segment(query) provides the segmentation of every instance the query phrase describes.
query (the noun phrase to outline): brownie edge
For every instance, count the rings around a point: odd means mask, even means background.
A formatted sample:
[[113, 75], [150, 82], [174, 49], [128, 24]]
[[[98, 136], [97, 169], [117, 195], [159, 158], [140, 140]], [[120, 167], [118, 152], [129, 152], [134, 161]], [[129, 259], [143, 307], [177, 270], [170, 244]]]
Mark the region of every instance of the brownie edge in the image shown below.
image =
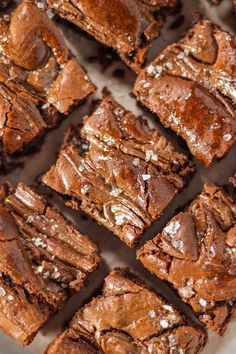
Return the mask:
[[126, 270], [116, 269], [109, 274], [105, 279], [103, 288], [99, 296], [95, 297], [75, 314], [69, 325], [47, 349], [45, 354], [59, 354], [72, 353], [77, 354], [114, 353], [119, 354], [124, 353], [135, 354], [140, 353], [144, 354], [159, 353], [180, 353], [197, 354], [202, 350], [207, 340], [207, 334], [205, 330], [199, 326], [195, 325], [190, 321], [169, 303], [162, 298], [135, 276]]

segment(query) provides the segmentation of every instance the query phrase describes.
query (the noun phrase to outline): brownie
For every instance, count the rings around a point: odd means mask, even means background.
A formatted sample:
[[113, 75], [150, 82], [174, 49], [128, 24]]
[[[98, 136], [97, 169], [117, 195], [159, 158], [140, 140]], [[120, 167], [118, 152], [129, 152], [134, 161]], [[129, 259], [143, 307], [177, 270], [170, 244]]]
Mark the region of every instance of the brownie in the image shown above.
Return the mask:
[[236, 204], [222, 188], [212, 184], [205, 184], [202, 192], [190, 205], [186, 210], [174, 216], [161, 233], [152, 240], [148, 241], [137, 253], [138, 258], [144, 266], [157, 276], [171, 284], [177, 291], [182, 300], [191, 306], [201, 321], [218, 334], [223, 335], [231, 319], [235, 316], [236, 288]]
[[62, 306], [71, 293], [81, 290], [89, 273], [95, 270], [99, 263], [100, 259], [96, 246], [84, 236], [53, 207], [48, 204], [47, 200], [23, 183], [20, 183], [15, 190], [10, 184], [5, 184], [0, 190], [0, 316], [0, 329], [23, 345], [27, 345], [31, 342], [38, 331], [52, 314]]
[[235, 91], [236, 63], [236, 42], [234, 37], [209, 21], [201, 20], [178, 42], [169, 46], [138, 76], [134, 89], [134, 93], [142, 104], [157, 114], [164, 126], [172, 129], [185, 140], [192, 154], [206, 166], [210, 165], [218, 159], [223, 157], [236, 142], [236, 113], [235, 109], [236, 101]]
[[33, 140], [41, 135], [48, 128], [55, 127], [61, 115], [67, 115], [74, 106], [94, 91], [94, 87], [85, 73], [67, 47], [61, 33], [47, 15], [35, 5], [29, 1], [23, 1], [11, 15], [1, 17], [0, 22], [0, 107], [1, 111], [0, 124], [0, 155], [4, 152], [11, 154], [22, 149]]
[[154, 129], [149, 128], [146, 121], [133, 115], [130, 111], [126, 110], [110, 97], [106, 97], [92, 115], [84, 118], [84, 124], [80, 133], [74, 127], [68, 132], [57, 161], [43, 177], [43, 182], [48, 186], [67, 197], [66, 205], [75, 209], [84, 211], [115, 234], [130, 247], [134, 246], [146, 228], [161, 216], [164, 210], [180, 189], [184, 186], [187, 179], [193, 170], [193, 166], [186, 155], [176, 152], [171, 144]]
[[47, 349], [45, 354], [56, 354], [72, 353], [77, 354], [108, 353], [119, 354], [124, 353], [135, 354], [140, 353], [144, 354], [153, 353], [181, 353], [196, 354], [200, 352], [206, 343], [207, 337], [206, 332], [200, 327], [195, 325], [168, 302], [162, 298], [146, 285], [125, 270], [118, 269], [111, 272], [105, 279], [103, 288], [99, 296], [95, 297], [74, 315], [69, 325]]
[[108, 46], [116, 50], [122, 59], [137, 72], [145, 60], [151, 42], [157, 38], [164, 23], [164, 15], [179, 4], [179, 0], [115, 0], [111, 1], [107, 0], [102, 0], [95, 2], [92, 0], [68, 1], [52, 0], [47, 0], [47, 4], [53, 11], [63, 18], [71, 22], [94, 37], [99, 41]]

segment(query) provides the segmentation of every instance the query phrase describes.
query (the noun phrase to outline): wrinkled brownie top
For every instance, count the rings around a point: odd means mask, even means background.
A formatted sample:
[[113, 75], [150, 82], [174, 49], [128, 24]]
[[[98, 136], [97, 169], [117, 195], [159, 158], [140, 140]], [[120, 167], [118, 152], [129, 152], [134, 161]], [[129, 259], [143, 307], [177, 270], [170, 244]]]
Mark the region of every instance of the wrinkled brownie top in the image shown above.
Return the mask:
[[177, 289], [178, 293], [183, 300], [192, 306], [193, 310], [198, 314], [201, 321], [205, 323], [214, 331], [222, 335], [235, 311], [236, 271], [236, 204], [221, 188], [207, 183], [202, 192], [192, 203], [187, 210], [176, 215], [167, 225], [162, 232], [152, 240], [147, 242], [138, 252], [138, 257], [148, 269], [159, 277], [169, 282]]
[[43, 177], [43, 182], [60, 193], [70, 196], [67, 205], [76, 209], [80, 208], [92, 216], [100, 223], [104, 225], [121, 238], [128, 246], [134, 246], [146, 227], [161, 216], [164, 209], [177, 193], [184, 185], [193, 168], [187, 156], [174, 150], [173, 146], [162, 136], [155, 129], [151, 130], [147, 125], [146, 121], [135, 117], [131, 112], [126, 110], [111, 98], [107, 97], [102, 102], [95, 112], [90, 116], [85, 118], [81, 134], [83, 141], [78, 140], [73, 134], [76, 130], [72, 128], [72, 135], [60, 152], [57, 162]]
[[[79, 353], [115, 353], [119, 354], [124, 353], [135, 354], [140, 353], [144, 354], [153, 353], [185, 352], [189, 354], [196, 354], [200, 352], [206, 341], [206, 334], [200, 327], [194, 326], [170, 304], [129, 274], [121, 270], [117, 270], [111, 272], [105, 279], [104, 287], [100, 296], [96, 297], [76, 313], [70, 324], [69, 328], [65, 330], [47, 350], [46, 354]], [[84, 344], [84, 352], [80, 349]]]
[[88, 273], [93, 271], [99, 263], [98, 251], [95, 245], [84, 236], [71, 224], [63, 218], [55, 208], [49, 206], [45, 199], [23, 183], [20, 183], [15, 191], [9, 184], [4, 185], [0, 191], [0, 322], [0, 327], [7, 333], [24, 345], [29, 343], [51, 313], [59, 308], [66, 299], [71, 291], [79, 291], [83, 285]]
[[207, 20], [198, 22], [180, 41], [167, 47], [139, 76], [135, 85], [134, 92], [139, 101], [156, 113], [165, 127], [172, 129], [186, 141], [192, 154], [207, 167], [216, 160], [224, 156], [235, 143], [236, 139], [236, 114], [235, 110], [236, 98], [235, 94], [236, 86], [235, 82], [236, 72], [236, 43], [235, 38]]
[[25, 1], [9, 16], [3, 16], [0, 21], [0, 108], [2, 113], [0, 117], [0, 139], [6, 152], [13, 153], [37, 137], [48, 127], [55, 126], [59, 118], [57, 111], [64, 114], [68, 114], [72, 107], [95, 90], [88, 77], [68, 49], [61, 34], [54, 24], [43, 11], [29, 1]]
[[165, 19], [159, 10], [175, 7], [180, 2], [177, 0], [116, 0], [111, 1], [107, 0], [102, 0], [95, 2], [92, 0], [69, 1], [51, 0], [47, 0], [48, 5], [57, 13], [64, 18], [72, 22], [84, 30], [103, 43], [115, 49], [124, 61], [135, 70], [139, 70], [145, 59], [150, 42], [157, 37]]

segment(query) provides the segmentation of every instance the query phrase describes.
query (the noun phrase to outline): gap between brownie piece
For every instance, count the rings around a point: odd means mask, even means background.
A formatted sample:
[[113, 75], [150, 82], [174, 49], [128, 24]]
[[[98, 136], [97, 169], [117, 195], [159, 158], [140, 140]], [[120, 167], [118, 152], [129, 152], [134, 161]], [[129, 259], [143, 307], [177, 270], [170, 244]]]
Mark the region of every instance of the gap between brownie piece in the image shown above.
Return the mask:
[[103, 287], [99, 295], [95, 297], [81, 308], [74, 316], [69, 325], [46, 350], [45, 354], [55, 354], [70, 353], [74, 352], [79, 354], [112, 353], [146, 354], [157, 353], [180, 353], [197, 354], [202, 350], [207, 340], [207, 333], [203, 328], [195, 324], [182, 314], [171, 304], [158, 295], [148, 286], [127, 270], [121, 269], [115, 269], [105, 278]]
[[156, 129], [150, 129], [145, 120], [134, 116], [131, 112], [125, 109], [110, 97], [106, 97], [92, 115], [84, 118], [84, 124], [80, 133], [75, 126], [68, 131], [56, 162], [42, 178], [44, 183], [67, 198], [66, 205], [72, 208], [84, 211], [115, 234], [130, 247], [135, 246], [145, 229], [161, 216], [164, 210], [174, 197], [184, 186], [194, 169], [193, 164], [186, 155], [175, 151], [173, 145], [160, 135]]
[[207, 167], [214, 163], [218, 159], [224, 157], [231, 147], [235, 145], [236, 138], [236, 41], [234, 37], [216, 25], [207, 20], [200, 20], [185, 35], [180, 41], [169, 46], [148, 66], [139, 74], [134, 87], [134, 93], [139, 101], [157, 115], [164, 126], [173, 130], [185, 140], [192, 154]]
[[39, 330], [44, 324], [63, 304], [71, 294], [81, 290], [89, 274], [95, 270], [99, 264], [100, 260], [98, 249], [88, 238], [84, 236], [53, 207], [49, 205], [46, 199], [21, 182], [15, 190], [10, 184], [3, 185], [0, 190], [0, 250], [1, 254], [0, 261], [0, 328], [6, 333], [23, 345], [29, 345]]
[[161, 29], [165, 22], [165, 17], [175, 9], [180, 6], [180, 0], [174, 0], [155, 1], [149, 0], [130, 0], [126, 1], [120, 0], [104, 0], [97, 2], [93, 0], [68, 1], [52, 0], [47, 0], [48, 6], [57, 14], [63, 18], [71, 22], [83, 30], [102, 43], [116, 50], [122, 59], [129, 66], [136, 71], [139, 71], [145, 60], [152, 41], [159, 36]]
[[235, 317], [236, 287], [236, 202], [221, 188], [212, 184], [206, 184], [201, 194], [195, 198], [188, 208], [171, 219], [163, 231], [137, 251], [137, 257], [147, 269], [160, 278], [168, 282], [177, 292], [181, 299], [189, 305], [201, 321], [218, 334], [223, 335], [231, 319]]
[[13, 154], [23, 149], [43, 134], [47, 128], [55, 127], [63, 115], [68, 115], [72, 108], [96, 90], [88, 77], [68, 48], [61, 33], [45, 12], [41, 10], [31, 1], [23, 1], [10, 15], [1, 17], [0, 22], [0, 105], [2, 113], [0, 119], [0, 135], [1, 155]]

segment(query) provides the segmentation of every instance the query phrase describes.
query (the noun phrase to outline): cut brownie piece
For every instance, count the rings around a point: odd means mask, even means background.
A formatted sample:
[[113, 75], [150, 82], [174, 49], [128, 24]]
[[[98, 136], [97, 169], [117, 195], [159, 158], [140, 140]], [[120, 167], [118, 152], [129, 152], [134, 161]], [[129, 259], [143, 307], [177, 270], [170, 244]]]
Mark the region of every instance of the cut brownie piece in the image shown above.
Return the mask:
[[94, 88], [88, 77], [68, 49], [61, 34], [54, 24], [43, 11], [29, 1], [23, 1], [10, 17], [3, 16], [0, 20], [0, 107], [1, 111], [0, 122], [0, 144], [5, 152], [11, 154], [21, 149], [35, 138], [40, 136], [46, 129], [55, 126], [59, 119], [59, 113], [68, 114], [72, 107], [93, 92]]
[[186, 141], [192, 154], [207, 167], [216, 160], [223, 157], [236, 141], [236, 113], [235, 109], [236, 101], [236, 42], [235, 38], [207, 20], [199, 21], [178, 43], [168, 46], [139, 76], [135, 85], [134, 92], [140, 102], [158, 115], [164, 126], [172, 129]]
[[95, 2], [92, 0], [67, 1], [53, 0], [46, 0], [51, 9], [62, 17], [71, 22], [91, 35], [101, 42], [117, 51], [122, 59], [137, 72], [145, 60], [148, 49], [152, 40], [158, 37], [160, 30], [164, 23], [164, 13], [180, 4], [178, 0], [115, 0], [111, 1], [107, 0], [102, 0]]
[[184, 185], [188, 176], [193, 171], [193, 166], [186, 155], [176, 152], [171, 144], [155, 130], [148, 127], [146, 121], [135, 117], [131, 112], [126, 110], [111, 98], [106, 97], [96, 111], [91, 116], [85, 117], [80, 139], [74, 127], [67, 135], [66, 142], [62, 148], [57, 161], [43, 177], [43, 182], [58, 192], [69, 197], [66, 203], [70, 207], [83, 210], [118, 236], [130, 247], [134, 246], [147, 226], [160, 217], [163, 211], [177, 193]]
[[15, 190], [7, 184], [0, 189], [0, 315], [0, 328], [7, 334], [11, 336], [23, 345], [29, 344], [45, 322], [65, 301], [72, 292], [80, 290], [89, 274], [97, 267], [100, 260], [96, 246], [84, 236], [71, 224], [63, 218], [55, 208], [49, 206], [46, 200], [21, 182]]
[[236, 292], [236, 204], [223, 189], [215, 185], [206, 184], [202, 192], [192, 203], [186, 211], [180, 213], [171, 220], [160, 234], [145, 244], [137, 253], [139, 260], [155, 275], [171, 283], [183, 300], [189, 304], [199, 317], [200, 320], [218, 334], [223, 335], [231, 318], [235, 314]]
[[206, 343], [207, 336], [204, 330], [190, 321], [169, 303], [159, 296], [145, 284], [140, 282], [137, 278], [123, 270], [114, 270], [105, 279], [104, 286], [100, 295], [96, 297], [77, 312], [71, 321], [69, 326], [48, 348], [45, 354], [51, 354], [74, 353], [78, 354], [113, 353], [145, 354], [152, 353], [181, 353], [196, 354], [200, 352]]

